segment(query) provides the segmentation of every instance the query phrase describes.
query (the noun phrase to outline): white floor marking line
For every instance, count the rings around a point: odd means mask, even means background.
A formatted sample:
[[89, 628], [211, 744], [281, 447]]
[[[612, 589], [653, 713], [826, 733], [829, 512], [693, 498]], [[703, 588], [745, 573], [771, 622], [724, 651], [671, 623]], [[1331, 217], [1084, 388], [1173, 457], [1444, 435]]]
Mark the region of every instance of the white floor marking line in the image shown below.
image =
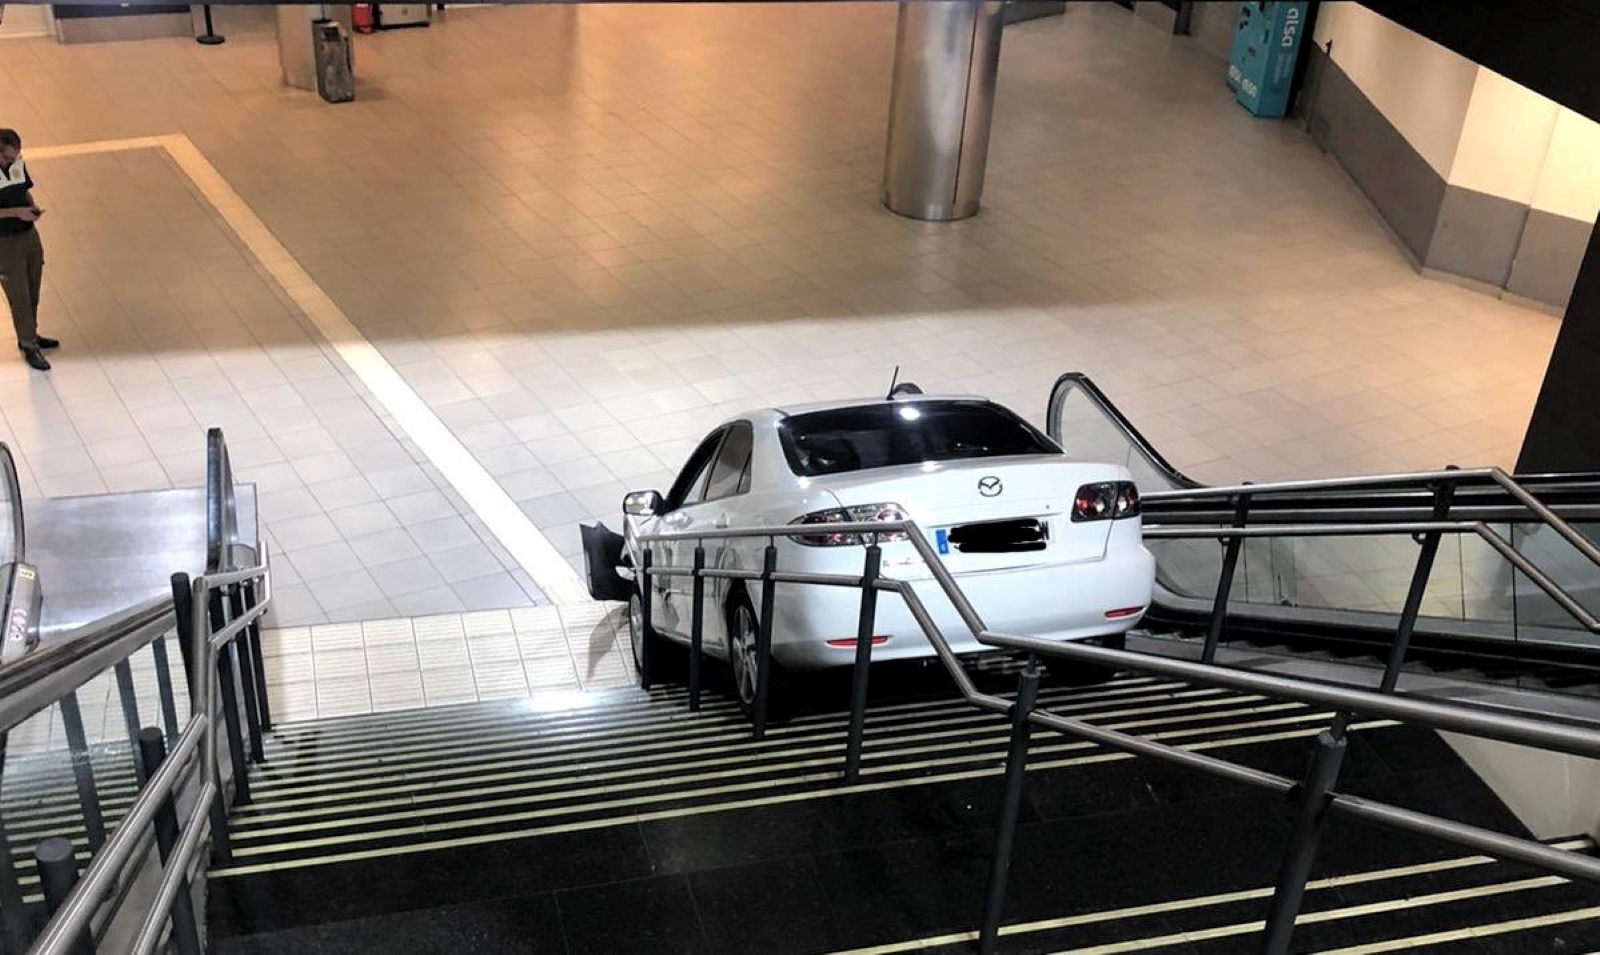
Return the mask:
[[[1002, 926], [1000, 936], [1012, 936], [1240, 902], [1270, 898], [1274, 891], [1271, 886], [1209, 895]], [[1480, 855], [1317, 879], [1306, 883], [1309, 891], [1376, 882], [1492, 864], [1498, 860]], [[971, 931], [927, 937], [895, 943], [835, 952], [831, 955], [891, 955], [978, 940], [979, 932]], [[1586, 848], [1592, 843], [1587, 839], [1576, 839], [1552, 844], [1551, 848], [1570, 851]]]
[[374, 346], [363, 335], [185, 134], [29, 148], [31, 158], [57, 158], [144, 148], [163, 148], [228, 226], [427, 457], [552, 603], [589, 604], [588, 592], [575, 571], [507, 493]]

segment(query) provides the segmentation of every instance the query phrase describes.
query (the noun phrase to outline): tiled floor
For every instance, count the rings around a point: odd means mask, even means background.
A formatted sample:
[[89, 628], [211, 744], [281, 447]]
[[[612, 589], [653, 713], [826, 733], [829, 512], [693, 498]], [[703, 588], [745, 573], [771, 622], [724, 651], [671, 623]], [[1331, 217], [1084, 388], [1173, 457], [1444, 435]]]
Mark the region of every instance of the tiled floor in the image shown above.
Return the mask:
[[964, 224], [928, 225], [897, 219], [877, 206], [895, 10], [889, 4], [600, 5], [454, 9], [430, 28], [357, 37], [358, 102], [337, 107], [279, 85], [275, 38], [256, 13], [227, 10], [227, 45], [209, 49], [181, 40], [62, 47], [48, 40], [5, 41], [0, 113], [34, 147], [183, 134], [311, 282], [291, 287], [169, 156], [151, 148], [36, 160], [50, 261], [44, 323], [69, 341], [48, 379], [0, 362], [0, 438], [20, 449], [30, 493], [59, 494], [197, 481], [203, 425], [226, 427], [241, 479], [258, 482], [278, 559], [278, 623], [285, 627], [512, 607], [540, 601], [539, 587], [361, 374], [329, 345], [304, 296], [325, 294], [561, 555], [576, 557], [578, 521], [613, 514], [624, 489], [664, 484], [688, 446], [726, 414], [752, 405], [881, 392], [894, 366], [929, 389], [982, 391], [1038, 418], [1051, 380], [1069, 368], [1090, 372], [1177, 464], [1206, 481], [1512, 461], [1557, 327], [1555, 319], [1416, 274], [1343, 174], [1294, 124], [1254, 121], [1227, 98], [1216, 61], [1104, 4], [1072, 4], [1066, 16], [1007, 28], [984, 213]]

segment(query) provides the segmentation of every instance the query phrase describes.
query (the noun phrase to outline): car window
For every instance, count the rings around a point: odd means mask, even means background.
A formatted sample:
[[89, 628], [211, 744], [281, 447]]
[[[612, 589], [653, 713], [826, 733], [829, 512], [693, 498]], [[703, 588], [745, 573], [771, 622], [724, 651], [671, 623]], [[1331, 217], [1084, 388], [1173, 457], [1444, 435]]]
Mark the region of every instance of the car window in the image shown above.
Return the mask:
[[753, 444], [753, 429], [749, 423], [739, 422], [732, 426], [722, 444], [708, 481], [704, 497], [705, 501], [712, 501], [742, 493], [748, 489], [748, 476]]
[[701, 501], [707, 473], [715, 457], [715, 453], [725, 433], [725, 429], [719, 429], [704, 440], [690, 457], [674, 484], [665, 504], [665, 511], [669, 512]]
[[780, 441], [791, 469], [797, 476], [816, 476], [936, 461], [1032, 454], [1060, 454], [1060, 449], [1054, 442], [1012, 412], [991, 402], [979, 400], [897, 401], [800, 414], [788, 417], [780, 425]]

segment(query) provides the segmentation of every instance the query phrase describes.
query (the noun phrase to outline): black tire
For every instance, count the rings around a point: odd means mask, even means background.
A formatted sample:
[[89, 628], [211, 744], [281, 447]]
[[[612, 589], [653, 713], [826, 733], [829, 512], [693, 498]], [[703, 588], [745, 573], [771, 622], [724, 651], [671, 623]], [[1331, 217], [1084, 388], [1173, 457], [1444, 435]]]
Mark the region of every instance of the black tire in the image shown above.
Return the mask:
[[644, 643], [649, 642], [653, 681], [652, 685], [658, 685], [680, 679], [683, 655], [675, 644], [659, 635], [653, 628], [644, 629], [642, 618], [642, 596], [635, 587], [629, 598], [628, 624], [630, 657], [637, 682], [643, 687], [642, 647]]
[[[754, 722], [755, 711], [756, 661], [755, 642], [759, 619], [747, 595], [740, 590], [731, 596], [728, 607], [728, 653], [735, 700], [746, 719]], [[785, 721], [792, 715], [793, 677], [775, 658], [769, 661], [766, 720], [768, 725]]]
[[[1115, 668], [1058, 659], [1048, 659], [1045, 664], [1052, 682], [1062, 686], [1083, 687], [1101, 685], [1113, 681], [1120, 671]], [[1126, 633], [1112, 635], [1089, 641], [1109, 649], [1126, 650]]]

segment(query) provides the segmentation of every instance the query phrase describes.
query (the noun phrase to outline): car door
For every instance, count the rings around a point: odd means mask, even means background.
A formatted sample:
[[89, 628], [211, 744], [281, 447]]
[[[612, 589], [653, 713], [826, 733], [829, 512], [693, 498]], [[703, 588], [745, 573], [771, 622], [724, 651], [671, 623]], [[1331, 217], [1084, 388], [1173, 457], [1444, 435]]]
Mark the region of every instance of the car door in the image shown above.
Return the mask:
[[[754, 440], [753, 426], [747, 421], [737, 421], [728, 426], [711, 470], [700, 502], [691, 508], [693, 521], [702, 529], [727, 529], [750, 525], [749, 516], [741, 506], [751, 484], [751, 469]], [[707, 623], [702, 639], [711, 647], [725, 644], [725, 630], [722, 612], [729, 581], [711, 580], [705, 590], [705, 619]], [[765, 544], [746, 539], [732, 538], [705, 540], [706, 566], [711, 567], [750, 566], [749, 561], [740, 561], [737, 556]], [[686, 563], [693, 563], [692, 547], [683, 555]]]
[[[694, 529], [702, 516], [697, 509], [702, 500], [707, 480], [719, 448], [728, 429], [724, 426], [710, 434], [691, 455], [669, 493], [656, 520], [655, 533], [678, 534]], [[652, 625], [661, 632], [687, 638], [691, 621], [689, 601], [693, 583], [689, 578], [675, 576], [668, 578], [654, 577], [652, 589], [654, 601]], [[695, 544], [691, 541], [671, 541], [653, 545], [653, 560], [656, 565], [682, 567], [690, 565]]]

